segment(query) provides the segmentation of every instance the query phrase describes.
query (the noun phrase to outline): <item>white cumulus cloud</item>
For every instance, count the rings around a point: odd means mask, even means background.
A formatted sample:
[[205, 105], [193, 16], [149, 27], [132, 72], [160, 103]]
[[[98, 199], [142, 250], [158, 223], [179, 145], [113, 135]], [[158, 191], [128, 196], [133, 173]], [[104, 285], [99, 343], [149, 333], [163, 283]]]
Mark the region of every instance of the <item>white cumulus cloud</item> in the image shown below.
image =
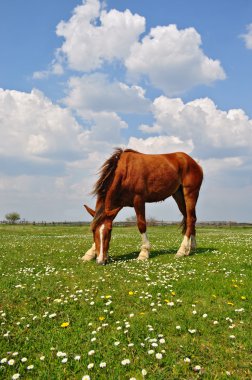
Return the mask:
[[115, 59], [123, 60], [128, 54], [133, 43], [138, 40], [139, 36], [145, 29], [145, 19], [137, 14], [133, 15], [128, 9], [121, 13], [114, 8], [108, 12], [101, 9], [101, 3], [97, 0], [88, 0], [81, 5], [76, 7], [72, 17], [67, 21], [61, 21], [58, 25], [56, 31], [57, 35], [64, 38], [64, 42], [57, 52], [58, 55], [63, 55], [67, 60], [69, 67], [76, 70], [85, 72], [92, 71], [100, 67], [105, 61], [110, 62]]
[[100, 112], [104, 111], [109, 112], [136, 113], [145, 113], [149, 111], [151, 102], [145, 97], [145, 91], [141, 87], [133, 85], [132, 87], [124, 83], [116, 81], [111, 82], [105, 74], [99, 73], [93, 73], [95, 74], [85, 75], [81, 77], [70, 77], [68, 84], [68, 96], [63, 100], [66, 105], [77, 111], [79, 115], [86, 117], [90, 110], [96, 112]]
[[11, 210], [17, 210], [20, 214], [31, 221], [36, 213], [36, 220], [51, 219], [61, 220], [81, 218], [85, 215], [82, 209], [82, 204], [88, 201], [88, 195], [95, 181], [98, 168], [111, 153], [114, 146], [122, 144], [121, 130], [127, 128], [127, 124], [114, 112], [92, 112], [89, 124], [85, 126], [78, 123], [69, 109], [63, 108], [49, 100], [41, 91], [34, 90], [29, 93], [0, 89], [0, 172], [1, 176], [0, 187], [1, 198], [0, 207], [2, 217]]
[[162, 90], [168, 95], [175, 95], [184, 92], [192, 87], [203, 84], [208, 85], [217, 80], [221, 79], [225, 79], [225, 74], [218, 60], [214, 60], [206, 56], [201, 48], [201, 38], [198, 32], [192, 27], [180, 30], [174, 25], [160, 26], [151, 29], [150, 33], [144, 37], [141, 42], [136, 42], [132, 47], [130, 55], [126, 59], [125, 63], [130, 75], [136, 78], [144, 75], [148, 77], [152, 85]]
[[31, 159], [35, 157], [45, 158], [47, 159], [51, 158], [55, 159], [63, 155], [70, 160], [71, 155], [75, 155], [79, 149], [77, 137], [81, 130], [79, 125], [68, 109], [64, 109], [59, 106], [54, 104], [41, 92], [37, 90], [33, 90], [29, 93], [22, 92], [11, 90], [6, 90], [0, 89], [0, 142], [0, 154], [4, 156], [11, 156]]
[[244, 153], [252, 148], [252, 120], [240, 109], [232, 109], [225, 111], [219, 109], [210, 98], [197, 99], [185, 104], [181, 98], [170, 98], [162, 96], [155, 99], [153, 106], [153, 112], [155, 119], [153, 126], [144, 125], [140, 126], [141, 131], [148, 134], [161, 134], [174, 135], [183, 140], [191, 139], [194, 143], [195, 149], [200, 151], [203, 156], [209, 154], [214, 156], [215, 152], [214, 149], [218, 150], [219, 154], [222, 152], [222, 156], [227, 154], [227, 150], [232, 149], [234, 154], [235, 150], [243, 149]]
[[95, 71], [103, 67], [105, 63], [110, 64], [117, 60], [126, 67], [129, 79], [137, 81], [147, 77], [151, 85], [163, 91], [170, 96], [182, 93], [198, 85], [211, 85], [214, 81], [225, 79], [226, 76], [220, 62], [205, 55], [201, 47], [202, 43], [200, 34], [193, 27], [178, 29], [176, 25], [158, 26], [151, 29], [149, 33], [141, 37], [146, 31], [145, 18], [137, 14], [133, 14], [127, 9], [123, 12], [113, 9], [107, 11], [98, 0], [87, 0], [75, 8], [72, 16], [69, 20], [60, 22], [57, 26], [56, 32], [59, 37], [63, 37], [64, 41], [55, 54], [55, 58], [51, 64], [49, 70], [34, 73], [34, 78], [42, 78], [50, 72], [56, 74], [61, 74], [65, 63], [71, 69], [86, 73]]
[[211, 158], [202, 161], [203, 163], [205, 173], [205, 177], [210, 177], [215, 179], [221, 176], [227, 175], [228, 172], [241, 167], [244, 163], [244, 161], [242, 157], [226, 157], [224, 158]]
[[49, 163], [49, 161], [58, 163], [78, 160], [82, 157], [95, 149], [100, 150], [107, 151], [111, 150], [114, 144], [122, 144], [121, 130], [128, 127], [127, 123], [118, 116], [116, 112], [108, 111], [104, 111], [96, 112], [90, 109], [88, 113], [88, 122], [84, 125], [79, 124], [68, 108], [63, 108], [49, 100], [43, 93], [37, 90], [32, 90], [31, 93], [0, 89], [0, 155], [6, 159], [7, 157], [18, 158], [31, 162]]
[[154, 137], [150, 137], [145, 139], [143, 138], [130, 137], [128, 144], [128, 148], [134, 149], [143, 153], [155, 154], [168, 153], [179, 151], [183, 151], [187, 153], [191, 153], [193, 149], [193, 144], [192, 140], [183, 141], [177, 137], [173, 136], [156, 136]]
[[252, 23], [248, 25], [247, 26], [247, 33], [241, 35], [242, 38], [244, 39], [246, 48], [248, 49], [252, 49]]
[[106, 151], [108, 147], [110, 150], [114, 144], [122, 144], [121, 130], [128, 127], [127, 123], [122, 120], [116, 113], [112, 112], [105, 112], [94, 113], [90, 113], [90, 120], [92, 120], [92, 126], [90, 130], [85, 131], [79, 135], [79, 140], [83, 150], [89, 151], [99, 150]]

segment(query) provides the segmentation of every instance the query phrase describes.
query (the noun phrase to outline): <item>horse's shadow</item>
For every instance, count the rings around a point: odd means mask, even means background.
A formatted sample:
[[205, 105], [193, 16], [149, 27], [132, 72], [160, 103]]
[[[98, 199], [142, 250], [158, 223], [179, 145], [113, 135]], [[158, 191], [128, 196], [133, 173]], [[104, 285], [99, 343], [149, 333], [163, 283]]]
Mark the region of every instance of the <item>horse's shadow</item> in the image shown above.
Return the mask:
[[[129, 253], [117, 256], [112, 256], [111, 259], [112, 262], [121, 261], [129, 261], [137, 258], [139, 254], [139, 251], [135, 251], [133, 252], [129, 252]], [[150, 254], [150, 259], [165, 255], [173, 255], [175, 256], [177, 252], [177, 249], [173, 249], [165, 250], [167, 249], [164, 249], [160, 250], [152, 250]], [[206, 247], [204, 248], [198, 248], [193, 252], [189, 255], [191, 256], [207, 254], [211, 253], [217, 250], [213, 247]]]

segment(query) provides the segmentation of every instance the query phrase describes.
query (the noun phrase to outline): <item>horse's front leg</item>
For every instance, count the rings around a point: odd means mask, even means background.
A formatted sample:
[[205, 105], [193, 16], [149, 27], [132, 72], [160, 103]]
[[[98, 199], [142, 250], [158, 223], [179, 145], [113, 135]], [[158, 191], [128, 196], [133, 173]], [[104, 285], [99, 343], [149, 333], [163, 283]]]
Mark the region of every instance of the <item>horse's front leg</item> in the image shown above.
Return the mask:
[[142, 239], [142, 243], [141, 250], [138, 257], [138, 260], [145, 260], [149, 258], [150, 252], [150, 243], [147, 236], [146, 231], [145, 207], [145, 203], [142, 201], [140, 196], [136, 196], [134, 200], [134, 206], [137, 218], [137, 223], [139, 231], [141, 234]]
[[150, 252], [150, 247], [151, 249], [150, 243], [147, 236], [146, 231], [145, 233], [141, 233], [142, 239], [142, 243], [141, 250], [138, 257], [138, 260], [145, 260], [149, 258]]
[[91, 261], [91, 260], [95, 259], [96, 255], [95, 243], [93, 243], [92, 247], [88, 250], [82, 258], [83, 261]]
[[190, 237], [189, 237], [185, 235], [182, 242], [180, 247], [176, 254], [176, 256], [177, 258], [185, 256], [189, 256], [191, 252], [195, 250], [196, 248], [196, 240], [195, 235], [190, 235]]

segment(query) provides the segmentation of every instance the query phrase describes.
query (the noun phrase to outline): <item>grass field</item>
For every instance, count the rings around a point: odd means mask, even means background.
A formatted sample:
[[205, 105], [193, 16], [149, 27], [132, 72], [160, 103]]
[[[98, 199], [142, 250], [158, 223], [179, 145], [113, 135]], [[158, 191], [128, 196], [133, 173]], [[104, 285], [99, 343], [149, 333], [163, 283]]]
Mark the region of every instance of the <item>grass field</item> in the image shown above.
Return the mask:
[[168, 379], [251, 379], [251, 270], [252, 228], [198, 228], [198, 249], [196, 255], [176, 260], [174, 255], [182, 239], [180, 232], [176, 227], [149, 227], [149, 236], [152, 246], [152, 254], [149, 261], [139, 262], [135, 260], [140, 247], [140, 237], [136, 228], [114, 228], [110, 251], [112, 261], [106, 266], [97, 266], [95, 262], [83, 263], [79, 259], [91, 245], [92, 236], [87, 227], [0, 226], [1, 269], [0, 290], [0, 379], [42, 379], [47, 380], [80, 379], [120, 379], [124, 380], [137, 379], [163, 380]]

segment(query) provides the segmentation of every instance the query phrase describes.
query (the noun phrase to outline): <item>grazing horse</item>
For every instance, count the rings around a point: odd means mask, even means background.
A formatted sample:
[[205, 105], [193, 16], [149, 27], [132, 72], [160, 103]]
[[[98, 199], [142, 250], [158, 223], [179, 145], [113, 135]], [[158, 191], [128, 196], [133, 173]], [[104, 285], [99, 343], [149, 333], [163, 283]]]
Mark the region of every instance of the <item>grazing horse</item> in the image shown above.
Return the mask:
[[150, 250], [150, 244], [146, 232], [145, 203], [162, 201], [171, 196], [174, 198], [183, 216], [182, 224], [184, 237], [180, 247], [176, 254], [176, 257], [188, 256], [192, 250], [196, 248], [195, 230], [196, 216], [195, 208], [203, 178], [203, 172], [200, 166], [187, 154], [180, 152], [168, 154], [145, 154], [129, 149], [116, 149], [113, 154], [103, 165], [100, 170], [100, 176], [94, 187], [93, 194], [97, 196], [95, 211], [85, 205], [84, 206], [93, 219], [91, 225], [94, 243], [82, 258], [85, 262], [97, 258], [97, 264], [106, 264], [108, 257], [108, 252], [113, 220], [121, 209], [127, 206], [135, 208], [138, 228], [142, 237], [142, 244], [138, 260], [144, 260], [149, 258]]

